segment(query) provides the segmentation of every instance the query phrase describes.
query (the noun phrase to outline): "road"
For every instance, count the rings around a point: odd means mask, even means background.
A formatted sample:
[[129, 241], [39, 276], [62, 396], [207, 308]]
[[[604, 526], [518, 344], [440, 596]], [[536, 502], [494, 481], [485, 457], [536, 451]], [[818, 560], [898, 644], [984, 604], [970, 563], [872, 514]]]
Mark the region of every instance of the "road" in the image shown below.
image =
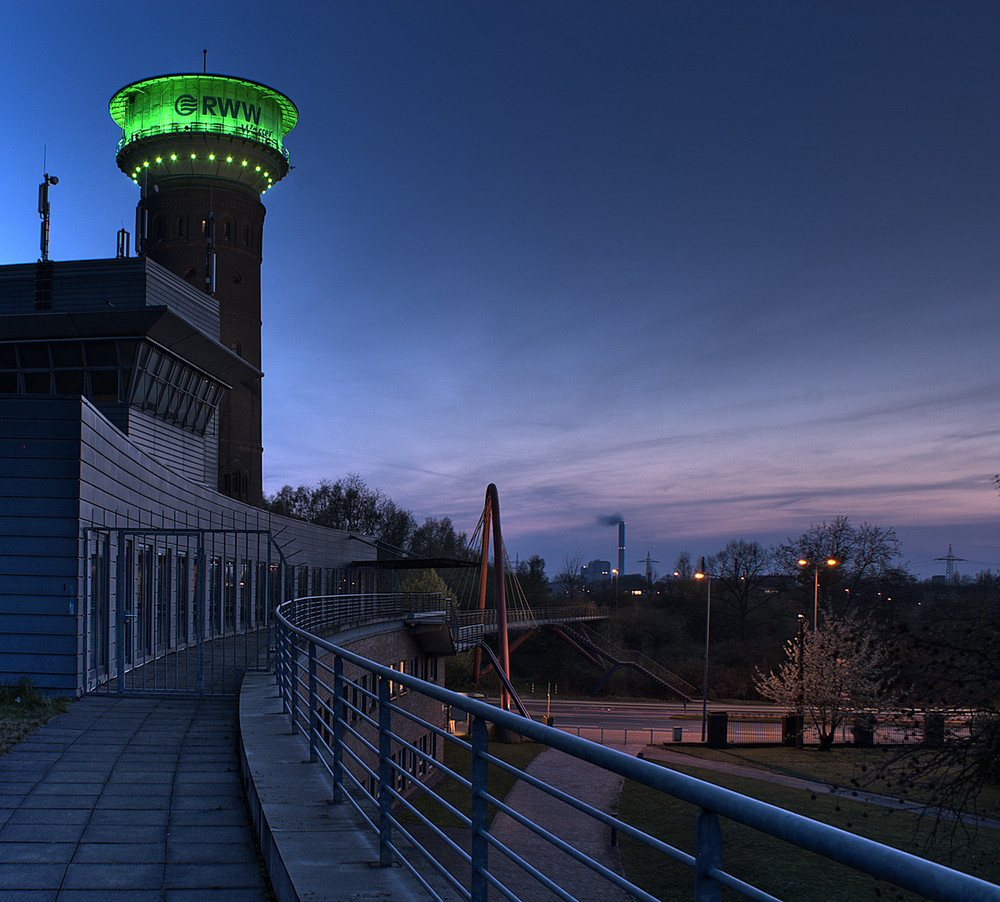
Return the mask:
[[[521, 699], [533, 719], [543, 720], [547, 712], [553, 717], [553, 725], [560, 729], [593, 739], [602, 737], [608, 741], [637, 741], [644, 736], [650, 742], [676, 741], [674, 731], [680, 728], [682, 741], [700, 741], [702, 736], [701, 703], [689, 703], [686, 710], [680, 703], [634, 702], [612, 702], [597, 700], [553, 700], [549, 703], [543, 698], [526, 697]], [[731, 713], [775, 713], [772, 707], [761, 705], [732, 705], [722, 706], [709, 704], [708, 713], [725, 710]]]

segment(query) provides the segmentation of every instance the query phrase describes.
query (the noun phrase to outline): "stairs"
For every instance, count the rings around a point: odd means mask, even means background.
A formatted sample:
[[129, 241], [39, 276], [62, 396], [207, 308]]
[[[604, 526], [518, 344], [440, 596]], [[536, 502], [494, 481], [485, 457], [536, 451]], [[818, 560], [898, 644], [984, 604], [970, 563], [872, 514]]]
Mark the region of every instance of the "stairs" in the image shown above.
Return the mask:
[[612, 670], [618, 667], [626, 666], [640, 673], [686, 704], [698, 695], [698, 690], [683, 679], [641, 653], [624, 649], [600, 635], [582, 623], [575, 623], [571, 626], [564, 624], [558, 628], [576, 643], [596, 656], [612, 665]]

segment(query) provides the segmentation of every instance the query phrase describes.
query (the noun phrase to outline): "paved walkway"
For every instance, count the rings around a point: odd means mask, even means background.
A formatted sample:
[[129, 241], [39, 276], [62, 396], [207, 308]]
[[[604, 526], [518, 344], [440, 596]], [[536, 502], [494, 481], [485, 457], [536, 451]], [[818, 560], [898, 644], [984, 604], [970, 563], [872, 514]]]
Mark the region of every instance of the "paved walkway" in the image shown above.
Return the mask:
[[[87, 696], [0, 757], [0, 902], [145, 902], [213, 902], [267, 902], [267, 882], [261, 872], [240, 775], [238, 705], [236, 699], [178, 699]], [[293, 749], [278, 706], [273, 712], [256, 695], [248, 701], [258, 739], [249, 765], [277, 778], [280, 819], [271, 825], [272, 835], [301, 833], [302, 810], [329, 821], [328, 788], [307, 786], [304, 808], [288, 811], [288, 766], [301, 766], [308, 754], [300, 740]], [[528, 785], [518, 783], [506, 801], [512, 808], [616, 873], [621, 871], [617, 848], [611, 841], [610, 829]], [[324, 848], [297, 850], [295, 857], [322, 878], [314, 893], [337, 897], [350, 886], [351, 898], [415, 898], [391, 871], [377, 869], [338, 886], [324, 886], [334, 850], [340, 848], [340, 869], [352, 864], [366, 869], [375, 852], [355, 849], [346, 839], [357, 832], [354, 827], [331, 822], [314, 831]], [[499, 814], [490, 831], [513, 852], [529, 860], [578, 899], [617, 902], [629, 897], [504, 814]], [[554, 750], [546, 750], [529, 765], [528, 773], [611, 814], [617, 810], [621, 777]], [[833, 791], [827, 786], [638, 743], [619, 747], [622, 752], [664, 762], [740, 774], [815, 791]], [[490, 865], [521, 898], [542, 902], [556, 897], [494, 849]], [[272, 678], [261, 676], [251, 691], [273, 697]], [[895, 800], [864, 795], [864, 801], [909, 808]], [[388, 893], [372, 874], [391, 880]]]
[[239, 772], [237, 701], [88, 697], [80, 700], [0, 758], [0, 902], [153, 902], [266, 902], [266, 880], [261, 876]]
[[[624, 902], [630, 898], [624, 891], [596, 875], [594, 871], [539, 838], [531, 831], [505, 814], [497, 814], [491, 827], [491, 834], [514, 852], [530, 861], [565, 890], [583, 902]], [[615, 873], [621, 872], [618, 848], [611, 843], [611, 830], [574, 808], [529, 785], [518, 782], [505, 801], [510, 807]], [[526, 769], [529, 774], [605, 812], [616, 813], [623, 780], [620, 776], [550, 748], [538, 755]], [[490, 850], [491, 870], [521, 898], [541, 902], [559, 898], [535, 879], [509, 862], [497, 850]], [[644, 748], [643, 744], [614, 747], [633, 757]]]

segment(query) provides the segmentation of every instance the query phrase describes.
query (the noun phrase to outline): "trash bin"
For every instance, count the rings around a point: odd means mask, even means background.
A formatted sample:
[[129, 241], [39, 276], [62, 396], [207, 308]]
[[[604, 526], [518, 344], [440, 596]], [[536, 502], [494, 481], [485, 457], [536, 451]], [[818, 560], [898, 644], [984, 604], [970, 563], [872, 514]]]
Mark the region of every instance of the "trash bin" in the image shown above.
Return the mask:
[[876, 718], [874, 714], [867, 713], [863, 713], [855, 716], [853, 728], [854, 746], [859, 747], [870, 748], [874, 746], [874, 739], [876, 723]]
[[798, 742], [798, 738], [802, 732], [804, 725], [804, 719], [802, 715], [794, 714], [785, 714], [782, 719], [782, 743], [787, 746], [796, 746]]
[[683, 727], [673, 727], [673, 742], [678, 743], [683, 741]]
[[709, 714], [707, 720], [707, 746], [711, 748], [725, 748], [728, 744], [728, 713], [723, 712]]
[[937, 748], [945, 745], [945, 718], [943, 714], [937, 713], [926, 713], [924, 720], [924, 741], [927, 746]]

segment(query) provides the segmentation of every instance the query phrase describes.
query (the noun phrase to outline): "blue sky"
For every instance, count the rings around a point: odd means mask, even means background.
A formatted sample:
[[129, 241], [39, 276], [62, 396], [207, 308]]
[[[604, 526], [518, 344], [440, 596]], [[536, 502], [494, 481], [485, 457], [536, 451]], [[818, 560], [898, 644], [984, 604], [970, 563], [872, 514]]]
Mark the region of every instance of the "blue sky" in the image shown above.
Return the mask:
[[53, 260], [113, 256], [117, 229], [132, 228], [137, 191], [114, 165], [118, 130], [106, 107], [116, 89], [147, 76], [201, 69], [246, 77], [283, 91], [299, 105], [299, 124], [286, 140], [294, 170], [268, 194], [263, 266], [265, 491], [357, 472], [418, 517], [449, 515], [461, 530], [474, 528], [487, 482], [498, 483], [508, 552], [545, 557], [551, 575], [570, 554], [616, 560], [617, 532], [600, 518], [625, 518], [630, 569], [649, 552], [667, 571], [681, 550], [708, 555], [734, 537], [781, 540], [840, 514], [896, 528], [913, 571], [930, 576], [952, 542], [963, 573], [1000, 565], [1000, 499], [990, 480], [1000, 469], [997, 345], [1000, 229], [1000, 3], [905, 0], [620, 2], [494, 0], [127, 4], [10, 1], [0, 39], [6, 139], [0, 151], [6, 189], [0, 203], [0, 264], [38, 257], [37, 189], [44, 165], [61, 180], [51, 193]]

